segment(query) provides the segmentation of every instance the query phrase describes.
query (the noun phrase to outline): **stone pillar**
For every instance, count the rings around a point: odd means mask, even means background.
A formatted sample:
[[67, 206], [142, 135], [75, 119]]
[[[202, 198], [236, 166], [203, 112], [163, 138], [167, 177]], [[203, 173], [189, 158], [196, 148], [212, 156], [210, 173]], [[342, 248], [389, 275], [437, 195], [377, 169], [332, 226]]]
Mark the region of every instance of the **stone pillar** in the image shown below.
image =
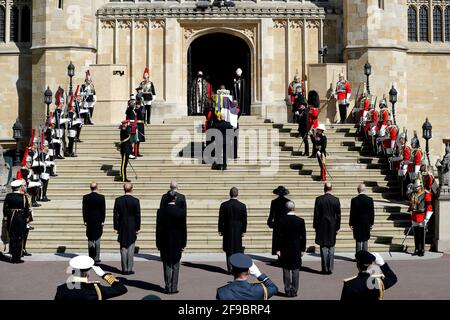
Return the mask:
[[443, 158], [437, 162], [437, 166], [439, 174], [440, 196], [437, 202], [436, 215], [435, 241], [437, 246], [437, 250], [441, 252], [450, 253], [450, 138], [446, 138], [442, 140], [446, 146], [446, 153]]
[[5, 43], [9, 43], [10, 41], [10, 29], [11, 11], [11, 6], [9, 1], [6, 1], [5, 8]]
[[151, 123], [161, 123], [166, 119], [187, 116], [187, 109], [185, 101], [181, 101], [180, 97], [183, 96], [181, 87], [182, 76], [181, 55], [186, 53], [181, 51], [182, 35], [181, 28], [176, 18], [168, 18], [160, 22], [165, 29], [164, 32], [164, 49], [163, 51], [165, 56], [163, 88], [158, 88], [157, 94], [158, 98], [152, 105], [152, 114]]

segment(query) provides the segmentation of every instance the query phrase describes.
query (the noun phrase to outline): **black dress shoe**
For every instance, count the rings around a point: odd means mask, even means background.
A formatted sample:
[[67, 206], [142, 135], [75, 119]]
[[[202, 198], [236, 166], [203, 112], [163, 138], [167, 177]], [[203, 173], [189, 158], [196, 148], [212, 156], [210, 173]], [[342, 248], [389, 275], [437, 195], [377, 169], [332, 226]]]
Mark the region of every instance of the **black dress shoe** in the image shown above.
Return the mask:
[[133, 271], [128, 271], [127, 275], [128, 273], [128, 275], [132, 275], [136, 273]]
[[176, 294], [180, 292], [177, 290], [175, 291], [171, 291], [167, 293], [169, 294]]
[[65, 159], [63, 156], [59, 155], [55, 158], [60, 159]]
[[32, 254], [28, 253], [25, 249], [23, 252], [23, 256], [32, 256]]
[[315, 158], [316, 156], [317, 155], [313, 154], [308, 157], [309, 158]]
[[97, 264], [101, 262], [101, 260], [95, 260], [96, 265]]
[[14, 261], [11, 263], [17, 264], [24, 263], [24, 260], [20, 260], [16, 261]]
[[55, 174], [50, 174], [51, 177], [57, 177], [59, 175]]
[[32, 203], [32, 207], [39, 207], [42, 205], [40, 204], [35, 201], [33, 202]]
[[139, 154], [138, 153], [137, 157], [143, 157], [143, 155]]

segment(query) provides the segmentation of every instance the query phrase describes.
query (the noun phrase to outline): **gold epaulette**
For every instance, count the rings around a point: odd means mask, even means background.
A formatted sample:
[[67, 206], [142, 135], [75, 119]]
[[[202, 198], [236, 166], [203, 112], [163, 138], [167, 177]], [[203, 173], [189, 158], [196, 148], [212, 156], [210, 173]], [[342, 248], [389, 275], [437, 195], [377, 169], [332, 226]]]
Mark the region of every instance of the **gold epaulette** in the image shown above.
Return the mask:
[[107, 274], [105, 275], [104, 275], [103, 279], [111, 285], [118, 280], [111, 274]]
[[355, 276], [342, 280], [345, 282], [347, 282], [356, 278], [358, 277], [356, 276]]

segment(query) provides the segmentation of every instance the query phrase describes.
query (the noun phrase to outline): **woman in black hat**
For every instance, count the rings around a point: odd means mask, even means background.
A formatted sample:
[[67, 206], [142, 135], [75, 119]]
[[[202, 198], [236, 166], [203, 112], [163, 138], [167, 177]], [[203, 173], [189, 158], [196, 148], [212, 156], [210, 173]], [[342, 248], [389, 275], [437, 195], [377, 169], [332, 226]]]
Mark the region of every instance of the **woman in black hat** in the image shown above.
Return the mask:
[[279, 197], [273, 200], [272, 200], [271, 204], [269, 217], [267, 221], [269, 228], [273, 229], [272, 246], [272, 255], [276, 255], [278, 250], [280, 250], [279, 245], [280, 241], [279, 228], [279, 224], [280, 218], [284, 216], [288, 213], [288, 209], [286, 207], [286, 203], [291, 200], [285, 197], [285, 196], [289, 194], [289, 190], [282, 186], [280, 186], [272, 191]]

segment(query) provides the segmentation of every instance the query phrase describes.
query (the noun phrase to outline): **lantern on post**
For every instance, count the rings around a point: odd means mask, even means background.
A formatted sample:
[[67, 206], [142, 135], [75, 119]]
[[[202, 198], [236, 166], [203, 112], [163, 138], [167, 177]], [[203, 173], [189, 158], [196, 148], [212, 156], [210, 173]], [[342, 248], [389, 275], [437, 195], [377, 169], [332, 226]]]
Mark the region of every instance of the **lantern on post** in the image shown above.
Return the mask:
[[16, 155], [14, 163], [15, 167], [17, 165], [20, 165], [21, 161], [20, 160], [20, 155], [19, 144], [21, 139], [22, 141], [23, 137], [23, 127], [18, 118], [16, 121], [13, 126], [12, 128], [13, 130], [13, 139], [15, 139], [16, 143]]
[[430, 164], [429, 153], [429, 141], [432, 137], [432, 126], [428, 119], [427, 117], [422, 127], [423, 133], [422, 137], [426, 140], [426, 153], [428, 162], [428, 166]]
[[369, 78], [371, 74], [371, 66], [369, 62], [366, 62], [365, 66], [364, 64], [364, 74], [365, 74], [367, 79], [366, 83], [367, 89], [367, 93], [370, 94], [369, 82]]
[[396, 101], [397, 103], [398, 93], [393, 84], [392, 83], [392, 87], [389, 92], [390, 101], [392, 104], [392, 112], [394, 123], [395, 126], [396, 124], [395, 107], [395, 105]]

